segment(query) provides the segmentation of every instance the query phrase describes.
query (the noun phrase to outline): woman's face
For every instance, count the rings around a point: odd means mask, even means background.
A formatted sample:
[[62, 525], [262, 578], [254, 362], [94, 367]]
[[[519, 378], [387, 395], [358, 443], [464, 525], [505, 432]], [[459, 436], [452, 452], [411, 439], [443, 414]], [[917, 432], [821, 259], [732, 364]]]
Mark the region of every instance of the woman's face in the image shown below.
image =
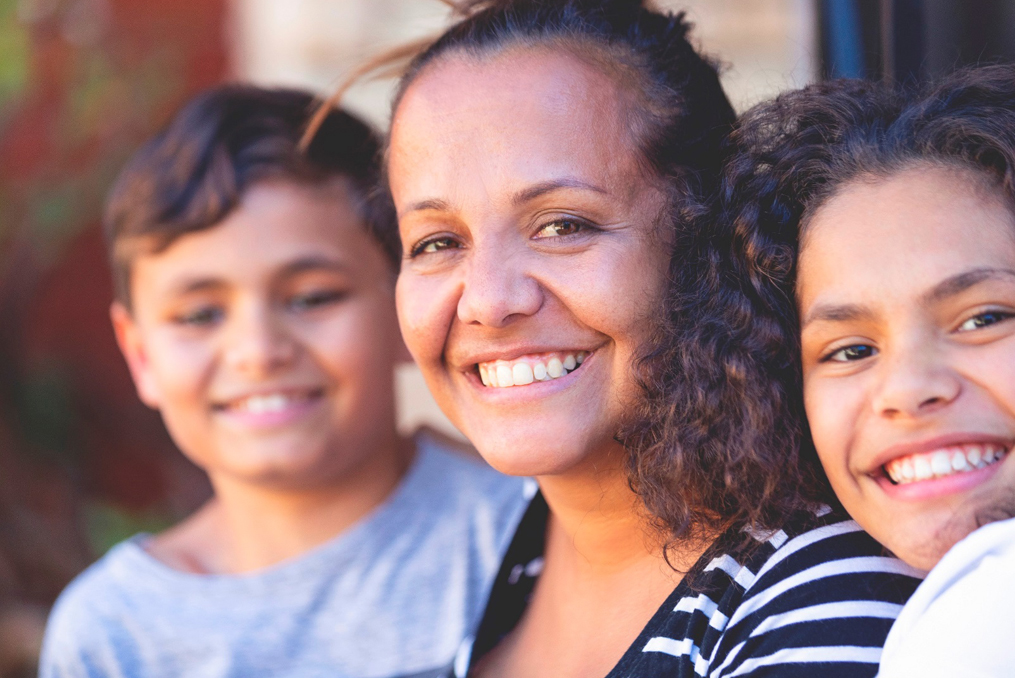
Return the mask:
[[877, 182], [860, 182], [847, 186], [815, 212], [802, 244], [797, 294], [801, 313], [805, 404], [816, 448], [836, 494], [853, 517], [869, 532], [907, 562], [923, 569], [930, 569], [953, 544], [977, 527], [979, 521], [1012, 509], [1015, 502], [1015, 468], [1009, 454], [1015, 435], [1015, 219], [1000, 193], [963, 171], [918, 166]]
[[645, 173], [636, 153], [626, 95], [608, 76], [563, 52], [534, 48], [513, 48], [484, 57], [448, 56], [428, 66], [406, 91], [393, 119], [388, 170], [405, 254], [397, 287], [399, 319], [406, 342], [443, 410], [496, 469], [518, 475], [560, 474], [591, 463], [618, 447], [614, 439], [638, 391], [631, 367], [661, 305], [670, 251], [660, 225], [665, 195]]

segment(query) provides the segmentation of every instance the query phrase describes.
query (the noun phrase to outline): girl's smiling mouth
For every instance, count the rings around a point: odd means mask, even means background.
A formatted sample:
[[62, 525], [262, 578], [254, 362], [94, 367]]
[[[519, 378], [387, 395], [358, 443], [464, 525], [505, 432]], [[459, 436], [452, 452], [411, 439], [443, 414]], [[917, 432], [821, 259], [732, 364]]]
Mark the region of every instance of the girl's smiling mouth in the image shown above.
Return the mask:
[[901, 456], [886, 463], [883, 468], [889, 479], [896, 485], [903, 485], [960, 474], [968, 473], [985, 468], [1002, 460], [1007, 456], [1010, 448], [999, 443], [987, 442], [985, 443], [970, 443], [950, 445], [933, 450]]
[[534, 382], [551, 381], [562, 377], [576, 370], [592, 352], [589, 351], [556, 351], [543, 353], [524, 355], [511, 360], [495, 360], [476, 363], [475, 370], [484, 386], [490, 388], [503, 388], [528, 385]]

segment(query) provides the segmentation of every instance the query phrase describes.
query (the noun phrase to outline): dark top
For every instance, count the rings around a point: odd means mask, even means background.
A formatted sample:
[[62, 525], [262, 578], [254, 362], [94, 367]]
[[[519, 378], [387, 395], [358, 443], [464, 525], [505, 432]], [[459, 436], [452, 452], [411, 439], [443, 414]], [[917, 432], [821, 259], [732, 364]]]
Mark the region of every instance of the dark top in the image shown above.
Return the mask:
[[[759, 543], [750, 550], [735, 546], [718, 555], [704, 556], [664, 602], [606, 678], [673, 678], [752, 676], [847, 678], [875, 676], [887, 633], [904, 604], [920, 582], [921, 573], [885, 553], [882, 547], [846, 516], [826, 509], [818, 514], [800, 515], [776, 533], [753, 536]], [[497, 576], [476, 636], [464, 642], [455, 662], [452, 678], [462, 678], [518, 624], [542, 568], [548, 506], [540, 493], [535, 495], [520, 523]], [[718, 544], [742, 544], [741, 534], [732, 533], [722, 536]]]

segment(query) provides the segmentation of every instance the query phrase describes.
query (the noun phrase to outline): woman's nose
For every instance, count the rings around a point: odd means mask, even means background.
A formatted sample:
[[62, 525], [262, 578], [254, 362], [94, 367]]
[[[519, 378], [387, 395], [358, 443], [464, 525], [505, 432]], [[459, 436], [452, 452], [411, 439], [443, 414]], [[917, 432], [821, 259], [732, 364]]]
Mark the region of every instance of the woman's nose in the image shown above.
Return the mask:
[[931, 412], [954, 401], [961, 392], [962, 384], [958, 374], [947, 364], [947, 360], [930, 346], [912, 347], [895, 358], [881, 361], [884, 376], [872, 403], [878, 415], [889, 418], [914, 417]]
[[497, 328], [506, 326], [517, 318], [534, 315], [543, 304], [543, 291], [539, 283], [526, 270], [527, 252], [514, 252], [488, 245], [473, 248], [464, 272], [461, 294], [459, 298], [457, 312], [460, 321], [469, 324], [478, 324]]
[[270, 306], [257, 304], [234, 314], [230, 330], [225, 337], [227, 344], [224, 348], [226, 363], [238, 373], [253, 379], [259, 379], [269, 376], [292, 363], [296, 356], [297, 346], [283, 319]]

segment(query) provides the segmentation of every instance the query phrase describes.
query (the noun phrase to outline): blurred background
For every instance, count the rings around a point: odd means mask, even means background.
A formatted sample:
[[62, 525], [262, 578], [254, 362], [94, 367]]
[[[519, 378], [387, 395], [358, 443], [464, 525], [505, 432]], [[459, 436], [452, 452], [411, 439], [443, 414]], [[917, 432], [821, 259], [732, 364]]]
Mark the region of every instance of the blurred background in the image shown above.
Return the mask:
[[[112, 293], [98, 224], [104, 194], [122, 163], [144, 139], [159, 129], [185, 100], [203, 88], [228, 80], [248, 80], [267, 85], [296, 85], [327, 93], [357, 63], [386, 48], [439, 31], [448, 22], [448, 9], [436, 0], [0, 0], [0, 678], [32, 675], [45, 614], [63, 585], [114, 543], [140, 530], [159, 530], [186, 515], [208, 496], [207, 481], [174, 449], [157, 415], [139, 404], [110, 332], [107, 309]], [[1015, 2], [1006, 0], [664, 0], [659, 6], [687, 11], [702, 49], [724, 63], [724, 83], [739, 110], [781, 91], [822, 78], [844, 76], [909, 82], [935, 76], [963, 63], [1015, 59]], [[403, 428], [425, 423], [448, 428], [412, 367], [398, 374]], [[390, 81], [360, 85], [349, 94], [347, 105], [381, 127], [386, 126]]]

